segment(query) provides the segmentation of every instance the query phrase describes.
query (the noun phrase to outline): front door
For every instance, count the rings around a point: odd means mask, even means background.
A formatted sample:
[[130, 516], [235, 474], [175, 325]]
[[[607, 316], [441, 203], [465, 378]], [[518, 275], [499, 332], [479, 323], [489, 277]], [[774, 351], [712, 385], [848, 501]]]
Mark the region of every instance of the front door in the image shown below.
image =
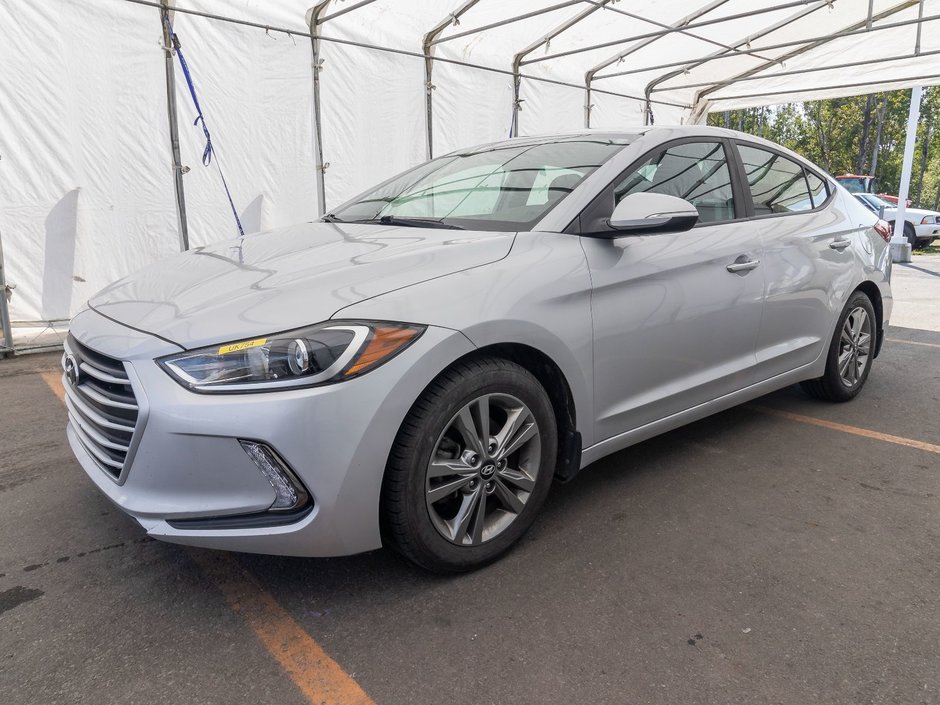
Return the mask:
[[756, 227], [735, 219], [744, 212], [733, 189], [725, 142], [685, 140], [667, 146], [630, 168], [582, 214], [582, 232], [600, 229], [616, 203], [625, 195], [644, 191], [670, 194], [691, 201], [699, 211], [701, 224], [684, 233], [626, 236], [615, 239], [581, 237], [592, 277], [593, 297], [596, 440], [603, 440], [690, 408], [754, 383], [755, 346], [760, 324], [764, 281], [760, 264], [761, 246]]

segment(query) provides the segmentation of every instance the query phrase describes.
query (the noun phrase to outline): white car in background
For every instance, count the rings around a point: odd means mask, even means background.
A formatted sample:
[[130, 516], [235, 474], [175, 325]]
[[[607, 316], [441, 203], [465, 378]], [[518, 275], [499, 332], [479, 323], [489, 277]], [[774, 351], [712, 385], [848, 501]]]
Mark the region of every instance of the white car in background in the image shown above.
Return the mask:
[[[905, 220], [904, 233], [913, 249], [928, 247], [940, 234], [940, 212], [914, 208], [907, 208], [905, 212]], [[876, 214], [880, 214], [884, 208], [882, 218], [890, 223], [893, 229], [897, 211], [897, 206], [874, 194], [868, 193], [855, 193], [854, 196], [867, 208]]]

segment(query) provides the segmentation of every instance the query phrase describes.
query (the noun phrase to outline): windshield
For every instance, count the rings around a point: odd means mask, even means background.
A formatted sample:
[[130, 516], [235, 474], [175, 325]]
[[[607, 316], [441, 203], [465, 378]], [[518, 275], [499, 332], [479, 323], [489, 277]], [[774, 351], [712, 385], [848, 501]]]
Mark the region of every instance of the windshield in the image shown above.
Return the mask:
[[836, 180], [851, 193], [863, 193], [867, 190], [864, 178], [850, 178], [840, 177]]
[[871, 194], [863, 194], [858, 197], [863, 199], [877, 210], [882, 207], [889, 209], [895, 208], [895, 204], [890, 203], [875, 195]]
[[561, 138], [537, 144], [508, 142], [476, 151], [450, 155], [433, 160], [400, 175], [333, 211], [326, 219], [336, 222], [371, 222], [422, 227], [447, 227], [482, 230], [529, 230], [586, 177], [626, 145], [627, 140], [593, 137]]

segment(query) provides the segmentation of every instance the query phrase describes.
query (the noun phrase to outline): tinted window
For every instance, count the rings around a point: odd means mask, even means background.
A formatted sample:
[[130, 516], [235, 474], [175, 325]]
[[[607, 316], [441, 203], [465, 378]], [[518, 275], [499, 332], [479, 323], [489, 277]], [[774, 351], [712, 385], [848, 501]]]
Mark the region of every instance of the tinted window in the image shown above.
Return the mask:
[[537, 144], [514, 141], [488, 148], [439, 158], [405, 173], [359, 198], [335, 210], [331, 215], [341, 222], [374, 222], [385, 216], [423, 220], [472, 229], [493, 230], [518, 230], [531, 228], [555, 205], [572, 191], [583, 179], [625, 146], [627, 141], [595, 138], [572, 138]]
[[812, 172], [807, 170], [806, 175], [814, 207], [819, 207], [825, 202], [828, 197], [828, 186], [825, 181]]
[[614, 204], [618, 203], [625, 195], [643, 192], [660, 193], [679, 197], [689, 201], [697, 208], [701, 222], [715, 222], [731, 220], [735, 214], [730, 174], [723, 145], [713, 142], [695, 142], [676, 145], [651, 157], [635, 168], [614, 187]]
[[813, 205], [802, 166], [791, 160], [778, 154], [754, 147], [743, 145], [738, 145], [753, 200], [755, 216], [812, 210]]

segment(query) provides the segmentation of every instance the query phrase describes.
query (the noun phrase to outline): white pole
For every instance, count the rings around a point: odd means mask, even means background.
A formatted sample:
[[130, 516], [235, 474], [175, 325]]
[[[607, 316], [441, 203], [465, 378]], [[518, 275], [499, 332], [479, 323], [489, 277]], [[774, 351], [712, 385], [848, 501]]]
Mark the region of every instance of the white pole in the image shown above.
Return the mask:
[[913, 161], [913, 155], [916, 141], [922, 91], [921, 86], [915, 86], [911, 92], [911, 99], [902, 167], [898, 198], [898, 206], [896, 214], [893, 236], [891, 241], [892, 259], [896, 262], [911, 262], [911, 246], [904, 234], [904, 227]]

